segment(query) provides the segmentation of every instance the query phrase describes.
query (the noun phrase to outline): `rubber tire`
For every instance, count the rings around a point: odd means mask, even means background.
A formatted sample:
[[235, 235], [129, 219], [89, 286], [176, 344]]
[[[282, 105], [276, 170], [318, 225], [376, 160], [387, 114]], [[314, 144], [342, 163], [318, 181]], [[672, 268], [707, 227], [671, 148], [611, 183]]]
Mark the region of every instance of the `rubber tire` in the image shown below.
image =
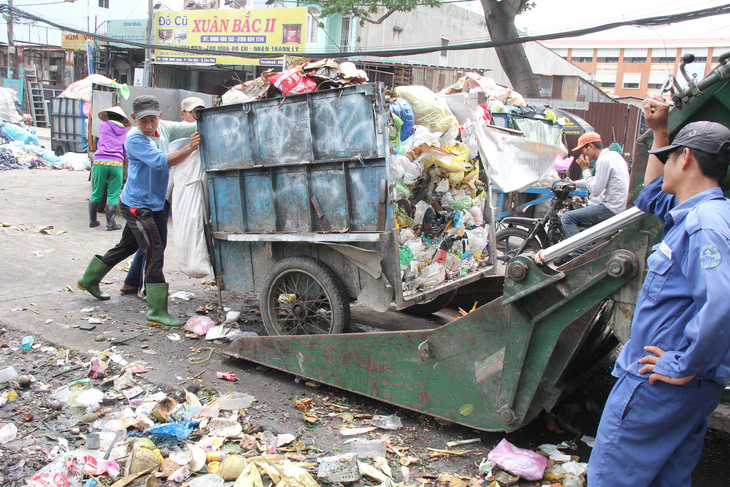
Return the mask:
[[[265, 279], [260, 296], [260, 304], [264, 327], [269, 335], [274, 336], [292, 334], [296, 335], [305, 334], [312, 334], [312, 328], [305, 325], [293, 333], [289, 333], [283, 329], [279, 320], [273, 319], [274, 315], [279, 313], [279, 297], [283, 294], [280, 286], [286, 277], [299, 274], [307, 279], [314, 280], [324, 292], [332, 314], [332, 318], [326, 331], [322, 329], [319, 333], [328, 334], [344, 333], [350, 324], [350, 300], [341, 281], [333, 271], [319, 260], [309, 257], [300, 256], [287, 258], [275, 264]], [[315, 330], [314, 334], [318, 334]]]
[[412, 315], [426, 317], [440, 310], [449, 305], [457, 293], [457, 289], [454, 289], [436, 297], [429, 301], [428, 301], [413, 305], [403, 310], [405, 312]]
[[61, 143], [58, 143], [58, 144], [54, 150], [54, 154], [59, 157], [62, 156], [67, 152], [65, 144]]
[[[520, 228], [514, 227], [508, 227], [498, 231], [495, 236], [497, 252], [496, 258], [506, 263], [516, 255], [510, 255], [508, 259], [500, 259], [500, 253], [504, 254], [504, 242], [511, 237], [515, 237], [519, 238], [523, 241], [527, 239], [528, 235], [528, 232]], [[539, 242], [533, 237], [527, 246], [533, 251], [537, 251], [542, 248]], [[501, 241], [503, 245], [499, 245]]]

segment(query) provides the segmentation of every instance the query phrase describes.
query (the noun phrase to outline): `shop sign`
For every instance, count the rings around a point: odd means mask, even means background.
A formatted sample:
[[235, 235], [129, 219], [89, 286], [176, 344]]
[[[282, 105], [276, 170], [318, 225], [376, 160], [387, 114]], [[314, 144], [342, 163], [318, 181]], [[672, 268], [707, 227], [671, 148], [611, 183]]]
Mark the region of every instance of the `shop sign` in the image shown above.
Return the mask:
[[[307, 8], [278, 8], [274, 9], [189, 10], [185, 11], [157, 12], [155, 22], [155, 44], [213, 50], [212, 54], [197, 54], [161, 49], [155, 51], [155, 64], [217, 64], [273, 66], [280, 65], [284, 55], [298, 56], [304, 54], [307, 13]], [[266, 54], [262, 59], [240, 57], [229, 54], [241, 52]]]

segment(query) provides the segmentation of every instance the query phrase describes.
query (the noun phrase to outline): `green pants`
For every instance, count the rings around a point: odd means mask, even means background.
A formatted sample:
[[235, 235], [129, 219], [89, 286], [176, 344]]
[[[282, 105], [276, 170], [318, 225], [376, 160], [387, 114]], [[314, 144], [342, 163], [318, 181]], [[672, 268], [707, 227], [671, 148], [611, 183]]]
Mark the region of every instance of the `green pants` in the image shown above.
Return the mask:
[[90, 200], [95, 203], [102, 200], [105, 184], [107, 187], [107, 204], [113, 205], [117, 205], [119, 201], [119, 195], [122, 187], [123, 179], [123, 166], [112, 166], [95, 163], [92, 168], [93, 190]]

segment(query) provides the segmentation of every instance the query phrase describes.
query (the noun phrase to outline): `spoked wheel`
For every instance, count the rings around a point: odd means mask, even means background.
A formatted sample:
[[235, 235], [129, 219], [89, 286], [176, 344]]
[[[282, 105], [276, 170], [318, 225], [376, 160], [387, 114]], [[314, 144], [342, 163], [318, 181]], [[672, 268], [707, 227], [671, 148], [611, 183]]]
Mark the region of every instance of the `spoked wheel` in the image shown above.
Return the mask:
[[[513, 227], [509, 227], [498, 231], [495, 235], [497, 252], [496, 259], [505, 263], [517, 255], [519, 249], [528, 237], [528, 232], [522, 229]], [[541, 249], [539, 242], [533, 237], [529, 242], [524, 251], [536, 251]]]
[[264, 283], [260, 298], [263, 322], [268, 335], [298, 335], [343, 333], [349, 325], [350, 319], [349, 299], [341, 282], [334, 272], [318, 260], [308, 257], [292, 257], [282, 260], [273, 266]]

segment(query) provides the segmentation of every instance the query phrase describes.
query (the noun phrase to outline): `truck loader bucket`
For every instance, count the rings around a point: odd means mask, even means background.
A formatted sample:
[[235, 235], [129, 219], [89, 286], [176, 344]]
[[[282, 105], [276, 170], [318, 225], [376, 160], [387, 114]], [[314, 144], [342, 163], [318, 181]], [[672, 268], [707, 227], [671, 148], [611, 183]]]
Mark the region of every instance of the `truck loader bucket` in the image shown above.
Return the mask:
[[440, 328], [429, 330], [352, 334], [256, 337], [236, 339], [223, 353], [230, 357], [244, 359], [415, 411], [485, 431], [513, 431], [525, 425], [543, 410], [550, 410], [562, 396], [576, 387], [619, 343], [611, 332], [613, 308], [631, 316], [635, 293], [624, 299], [621, 290], [629, 284], [637, 285], [643, 275], [642, 267], [649, 247], [650, 233], [643, 231], [641, 221], [632, 224], [602, 247], [591, 251], [592, 259], [565, 272], [547, 266], [539, 267], [527, 256], [518, 256], [510, 262], [503, 296]]

